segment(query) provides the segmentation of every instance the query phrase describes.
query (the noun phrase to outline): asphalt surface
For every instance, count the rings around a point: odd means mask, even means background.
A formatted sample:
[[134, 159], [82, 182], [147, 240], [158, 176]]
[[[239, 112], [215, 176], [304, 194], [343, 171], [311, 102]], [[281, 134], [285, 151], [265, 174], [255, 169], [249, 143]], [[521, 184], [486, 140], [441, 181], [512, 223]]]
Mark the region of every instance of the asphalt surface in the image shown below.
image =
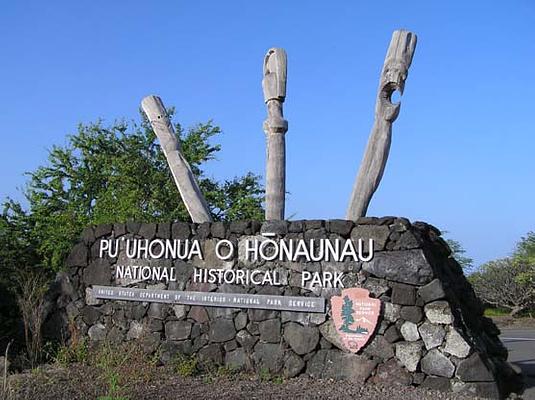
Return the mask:
[[502, 333], [500, 337], [503, 342], [509, 351], [509, 356], [508, 360], [521, 368], [524, 374], [524, 378], [526, 383], [526, 388], [522, 396], [524, 399], [535, 400], [535, 329], [501, 329]]

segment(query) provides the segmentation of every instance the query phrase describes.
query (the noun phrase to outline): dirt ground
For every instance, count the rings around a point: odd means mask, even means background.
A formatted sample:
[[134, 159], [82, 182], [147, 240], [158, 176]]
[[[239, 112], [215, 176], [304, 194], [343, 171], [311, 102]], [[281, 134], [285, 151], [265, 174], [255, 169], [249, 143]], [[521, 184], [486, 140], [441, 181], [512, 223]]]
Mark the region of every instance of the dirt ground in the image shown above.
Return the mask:
[[83, 365], [72, 365], [66, 368], [55, 365], [48, 365], [32, 371], [11, 376], [9, 380], [9, 390], [6, 400], [25, 399], [46, 400], [101, 399], [105, 400], [142, 399], [158, 400], [163, 399], [295, 399], [402, 399], [406, 400], [427, 399], [474, 399], [458, 394], [437, 392], [411, 387], [393, 386], [387, 387], [370, 384], [362, 385], [347, 381], [317, 380], [306, 378], [297, 378], [284, 381], [262, 381], [258, 377], [243, 375], [228, 377], [212, 377], [208, 376], [192, 377], [182, 377], [162, 368], [141, 380], [117, 389], [116, 393], [110, 393], [110, 385], [102, 380], [94, 368]]
[[[313, 379], [302, 377], [287, 380], [243, 374], [206, 374], [190, 377], [181, 376], [168, 367], [160, 366], [149, 366], [145, 363], [132, 359], [119, 370], [116, 382], [95, 365], [79, 364], [71, 364], [64, 366], [57, 364], [47, 364], [33, 370], [11, 375], [8, 380], [9, 391], [2, 396], [0, 389], [0, 400], [20, 400], [24, 399], [47, 400], [82, 400], [89, 399], [93, 400], [176, 399], [292, 399], [393, 399], [414, 400], [418, 399], [461, 400], [475, 398], [466, 395], [433, 391], [421, 388], [402, 386], [382, 386], [368, 383], [364, 385], [353, 382]], [[521, 328], [535, 329], [535, 319], [513, 319], [509, 317], [492, 317], [496, 324], [502, 329]], [[513, 394], [510, 398], [522, 398]]]
[[526, 317], [522, 318], [513, 318], [509, 316], [494, 316], [490, 318], [494, 321], [494, 322], [499, 328], [516, 329], [535, 329], [535, 318], [530, 318]]

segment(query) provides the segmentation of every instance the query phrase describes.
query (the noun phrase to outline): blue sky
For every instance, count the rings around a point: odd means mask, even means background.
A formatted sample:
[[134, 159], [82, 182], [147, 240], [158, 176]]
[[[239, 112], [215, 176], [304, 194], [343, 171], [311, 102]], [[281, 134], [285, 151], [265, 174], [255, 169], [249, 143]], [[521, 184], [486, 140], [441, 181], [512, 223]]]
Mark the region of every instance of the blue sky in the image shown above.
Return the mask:
[[186, 125], [211, 119], [224, 130], [220, 159], [209, 164], [207, 173], [221, 180], [251, 171], [264, 175], [265, 140], [261, 125], [266, 116], [261, 87], [263, 54], [270, 46], [284, 47], [288, 54], [288, 87], [285, 114], [289, 122], [287, 137], [287, 215], [295, 218], [344, 218], [350, 192], [371, 128], [379, 74], [393, 29], [406, 28], [418, 34], [418, 44], [403, 98], [400, 116], [394, 126], [392, 147], [385, 175], [370, 207], [369, 215], [397, 215], [430, 222], [461, 242], [477, 263], [508, 255], [519, 237], [535, 229], [534, 126], [535, 3], [526, 0], [504, 2], [466, 1], [430, 2], [211, 1], [199, 2], [167, 1], [53, 1], [4, 2], [0, 16], [0, 138], [0, 198], [23, 199], [24, 173], [46, 162], [47, 150], [54, 144], [64, 144], [68, 133], [74, 133], [78, 123], [122, 118], [139, 120], [138, 109], [143, 96], [157, 94], [178, 110], [177, 120]]

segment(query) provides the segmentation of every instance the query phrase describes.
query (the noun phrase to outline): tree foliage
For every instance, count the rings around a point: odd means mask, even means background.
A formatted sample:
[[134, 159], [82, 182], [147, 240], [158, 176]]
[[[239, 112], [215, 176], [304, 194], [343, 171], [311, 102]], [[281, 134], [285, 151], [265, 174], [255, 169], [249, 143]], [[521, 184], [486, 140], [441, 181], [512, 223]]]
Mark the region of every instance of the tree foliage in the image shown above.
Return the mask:
[[472, 284], [477, 295], [483, 302], [496, 307], [510, 309], [512, 317], [513, 316], [533, 306], [535, 300], [533, 286], [523, 282], [517, 278], [528, 271], [529, 266], [525, 264], [517, 264], [510, 258], [506, 258], [489, 262], [481, 266], [478, 271], [470, 275], [469, 279]]
[[[10, 260], [18, 259], [15, 254], [22, 251], [24, 256], [16, 262], [28, 265], [38, 263], [57, 271], [62, 267], [65, 256], [84, 227], [95, 224], [132, 221], [154, 222], [190, 219], [173, 179], [164, 155], [148, 122], [143, 118], [141, 124], [121, 121], [105, 126], [101, 121], [79, 126], [77, 133], [68, 137], [67, 145], [53, 146], [49, 153], [48, 162], [29, 174], [30, 178], [26, 193], [29, 206], [26, 212], [18, 203], [8, 201], [1, 218], [0, 234], [2, 258], [7, 254]], [[207, 161], [214, 159], [221, 146], [211, 143], [222, 131], [210, 121], [185, 130], [180, 124], [175, 124], [175, 131], [182, 145], [182, 152], [187, 159], [216, 220], [263, 218], [262, 201], [263, 191], [259, 183], [259, 178], [251, 173], [219, 183], [205, 174], [204, 166]], [[22, 242], [11, 245], [10, 240]], [[38, 260], [30, 259], [35, 254]], [[25, 252], [28, 247], [32, 252]]]
[[[459, 241], [449, 238], [446, 241], [452, 252], [452, 256], [461, 266], [466, 273], [473, 269], [474, 265], [473, 264], [474, 262], [472, 258], [468, 257], [466, 251]], [[443, 232], [446, 233], [448, 232]]]
[[39, 267], [40, 262], [40, 258], [37, 251], [38, 246], [33, 235], [34, 223], [32, 219], [24, 211], [20, 205], [14, 202], [9, 202], [5, 204], [0, 217], [0, 272], [0, 286], [9, 287], [13, 286], [16, 280], [17, 272], [30, 266]]
[[534, 284], [535, 270], [535, 234], [531, 232], [526, 236], [521, 239], [511, 257], [489, 262], [481, 266], [478, 271], [472, 274], [469, 278], [478, 296], [486, 303], [497, 307], [506, 308], [510, 310], [513, 316], [525, 310], [535, 306], [535, 288]]
[[519, 283], [531, 286], [535, 291], [535, 232], [529, 232], [525, 238], [524, 236], [517, 245], [516, 249], [513, 255], [513, 262], [521, 268], [526, 270], [524, 272], [520, 273], [517, 279]]
[[13, 289], [18, 286], [21, 271], [40, 268], [40, 259], [37, 249], [37, 244], [32, 236], [33, 226], [33, 221], [26, 215], [18, 204], [12, 202], [5, 207], [0, 216], [0, 350], [6, 345], [5, 339], [15, 334], [19, 315], [18, 305], [16, 300], [17, 294]]

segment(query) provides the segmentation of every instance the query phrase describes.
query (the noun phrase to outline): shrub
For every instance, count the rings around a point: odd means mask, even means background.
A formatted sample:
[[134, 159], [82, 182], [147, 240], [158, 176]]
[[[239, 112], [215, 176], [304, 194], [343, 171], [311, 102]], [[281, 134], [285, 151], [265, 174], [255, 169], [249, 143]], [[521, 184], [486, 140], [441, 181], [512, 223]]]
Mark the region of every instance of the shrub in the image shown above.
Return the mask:
[[88, 338], [83, 337], [73, 321], [71, 320], [68, 325], [69, 335], [69, 341], [58, 346], [53, 353], [52, 359], [57, 363], [63, 366], [73, 363], [87, 363], [88, 359]]
[[261, 368], [257, 373], [258, 380], [261, 382], [272, 382], [277, 384], [281, 384], [284, 380], [282, 376], [274, 374], [273, 374], [266, 368]]
[[17, 301], [22, 317], [24, 328], [24, 334], [27, 356], [31, 367], [34, 368], [42, 359], [43, 352], [42, 331], [42, 327], [45, 316], [45, 295], [48, 288], [48, 283], [45, 275], [39, 272], [30, 270], [24, 270], [19, 272], [16, 279], [18, 287]]
[[534, 267], [526, 263], [520, 263], [511, 258], [498, 260], [489, 262], [481, 266], [479, 270], [471, 275], [469, 279], [473, 286], [476, 293], [481, 300], [486, 303], [493, 306], [510, 310], [510, 315], [515, 316], [519, 313], [527, 309], [535, 304], [535, 291], [532, 284], [520, 278], [531, 273]]
[[88, 347], [86, 339], [82, 339], [77, 342], [73, 342], [68, 345], [64, 345], [60, 346], [54, 358], [54, 361], [61, 365], [65, 366], [72, 363], [86, 363], [88, 355]]
[[200, 370], [198, 361], [196, 357], [192, 356], [186, 356], [179, 353], [174, 357], [172, 364], [174, 369], [176, 373], [183, 377], [190, 377], [199, 374]]
[[154, 356], [147, 356], [144, 351], [139, 341], [131, 341], [124, 343], [117, 344], [106, 341], [99, 344], [92, 348], [88, 356], [88, 364], [98, 368], [100, 379], [107, 385], [107, 396], [102, 399], [121, 399], [128, 391], [130, 385], [149, 382], [158, 376], [156, 367], [158, 362], [158, 356], [157, 352]]

